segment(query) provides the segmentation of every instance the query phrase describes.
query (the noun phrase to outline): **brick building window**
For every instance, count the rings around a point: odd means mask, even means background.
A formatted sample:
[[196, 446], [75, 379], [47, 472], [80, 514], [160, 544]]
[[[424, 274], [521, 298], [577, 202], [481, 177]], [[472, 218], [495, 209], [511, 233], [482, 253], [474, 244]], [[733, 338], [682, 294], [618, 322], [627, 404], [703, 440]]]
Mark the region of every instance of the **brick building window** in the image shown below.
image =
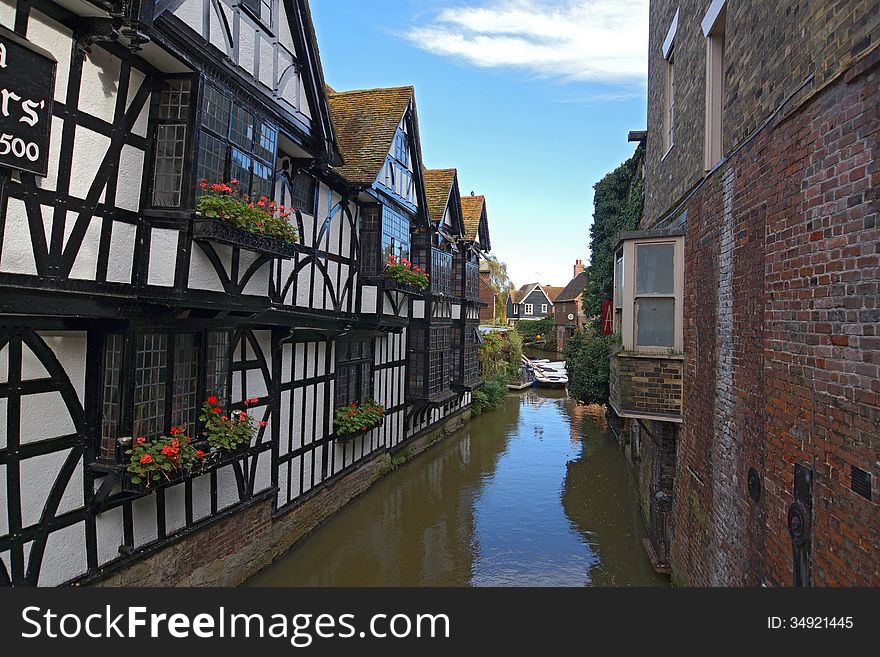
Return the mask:
[[680, 352], [683, 347], [682, 314], [684, 265], [683, 237], [671, 232], [667, 238], [634, 238], [622, 242], [615, 257], [616, 261], [614, 286], [615, 294], [614, 306], [619, 309], [619, 328], [625, 350], [651, 353], [675, 351]]
[[726, 0], [716, 0], [711, 5], [702, 23], [702, 28], [706, 41], [706, 87], [705, 138], [705, 170], [711, 170], [723, 156], [723, 121], [726, 16]]
[[663, 55], [665, 62], [665, 75], [663, 99], [663, 128], [664, 152], [668, 153], [674, 144], [675, 122], [675, 59], [674, 48], [679, 16], [679, 11], [677, 10], [670, 26], [666, 37], [663, 43]]

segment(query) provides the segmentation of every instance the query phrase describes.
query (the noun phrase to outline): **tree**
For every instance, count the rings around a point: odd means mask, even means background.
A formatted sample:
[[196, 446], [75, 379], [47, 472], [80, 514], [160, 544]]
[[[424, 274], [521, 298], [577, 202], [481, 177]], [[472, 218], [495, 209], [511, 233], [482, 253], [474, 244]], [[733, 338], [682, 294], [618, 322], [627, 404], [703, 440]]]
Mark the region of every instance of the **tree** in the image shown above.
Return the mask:
[[618, 336], [602, 336], [594, 326], [590, 325], [578, 331], [567, 342], [564, 351], [569, 377], [569, 391], [572, 397], [585, 404], [607, 405], [609, 398], [610, 355], [618, 348], [619, 340]]
[[507, 297], [513, 285], [509, 277], [506, 263], [501, 262], [494, 256], [487, 256], [486, 259], [489, 269], [489, 283], [495, 291], [495, 309], [494, 316], [499, 323], [506, 323], [507, 303]]
[[591, 239], [591, 259], [587, 272], [587, 283], [583, 295], [584, 310], [587, 316], [593, 318], [596, 327], [600, 328], [603, 302], [613, 297], [614, 247], [620, 233], [637, 229], [643, 212], [644, 200], [643, 178], [641, 173], [645, 150], [642, 143], [631, 158], [595, 185], [595, 208], [593, 224], [590, 231]]

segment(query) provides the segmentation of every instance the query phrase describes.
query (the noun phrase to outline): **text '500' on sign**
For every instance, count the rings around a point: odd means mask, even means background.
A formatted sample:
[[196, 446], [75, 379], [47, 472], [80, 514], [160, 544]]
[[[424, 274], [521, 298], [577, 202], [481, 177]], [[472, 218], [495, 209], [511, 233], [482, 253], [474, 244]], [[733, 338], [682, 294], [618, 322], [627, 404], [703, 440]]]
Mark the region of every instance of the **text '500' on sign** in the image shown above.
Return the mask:
[[0, 25], [0, 166], [46, 176], [48, 171], [48, 155], [50, 140], [53, 98], [57, 63], [51, 54]]

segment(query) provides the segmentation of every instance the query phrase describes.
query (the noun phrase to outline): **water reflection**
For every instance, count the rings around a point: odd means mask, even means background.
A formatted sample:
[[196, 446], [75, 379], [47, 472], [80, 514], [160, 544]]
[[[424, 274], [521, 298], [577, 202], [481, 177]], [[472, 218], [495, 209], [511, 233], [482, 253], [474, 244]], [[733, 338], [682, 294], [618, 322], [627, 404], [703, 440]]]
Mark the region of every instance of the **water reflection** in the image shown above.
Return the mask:
[[652, 585], [664, 582], [652, 572], [640, 544], [643, 532], [625, 464], [617, 448], [606, 438], [596, 421], [567, 399], [563, 391], [530, 391], [508, 398], [503, 408], [474, 420], [465, 430], [381, 481], [250, 584], [262, 586], [522, 586]]

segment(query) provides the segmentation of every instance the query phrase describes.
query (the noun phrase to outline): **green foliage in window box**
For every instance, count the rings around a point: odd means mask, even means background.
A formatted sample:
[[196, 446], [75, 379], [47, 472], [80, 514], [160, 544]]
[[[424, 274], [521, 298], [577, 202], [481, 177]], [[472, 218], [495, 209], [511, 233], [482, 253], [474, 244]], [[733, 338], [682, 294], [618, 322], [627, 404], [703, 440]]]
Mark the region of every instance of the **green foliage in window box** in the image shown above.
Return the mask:
[[602, 336], [594, 327], [590, 326], [574, 333], [567, 343], [564, 351], [569, 377], [569, 394], [583, 404], [592, 404], [607, 405], [609, 398], [610, 356], [619, 349], [620, 341], [619, 336]]
[[204, 458], [206, 454], [193, 446], [183, 427], [176, 427], [171, 430], [171, 436], [164, 436], [155, 440], [148, 440], [142, 437], [136, 438], [131, 448], [125, 452], [131, 458], [127, 468], [131, 483], [136, 486], [141, 485], [148, 487], [160, 483], [164, 480], [169, 481], [192, 470], [198, 461]]
[[365, 432], [377, 427], [383, 422], [386, 415], [385, 407], [371, 400], [359, 403], [353, 403], [336, 411], [334, 418], [334, 430], [337, 436], [345, 436]]
[[257, 200], [240, 195], [238, 181], [233, 180], [228, 183], [211, 183], [203, 179], [200, 184], [202, 191], [196, 208], [199, 215], [209, 219], [219, 219], [247, 232], [276, 238], [291, 244], [297, 243], [299, 238], [296, 228], [289, 222], [294, 209], [280, 206], [264, 196]]
[[425, 270], [405, 259], [400, 259], [392, 255], [387, 259], [385, 270], [385, 277], [389, 280], [421, 290], [427, 289], [429, 285], [429, 278]]
[[[265, 427], [267, 423], [263, 422], [258, 423], [245, 411], [234, 411], [229, 415], [224, 414], [222, 409], [217, 405], [219, 400], [215, 397], [208, 397], [202, 408], [200, 418], [204, 426], [203, 434], [212, 450], [219, 452], [231, 452], [243, 446], [250, 445], [257, 432], [258, 426]], [[246, 406], [254, 406], [259, 400], [255, 398], [245, 402]]]

